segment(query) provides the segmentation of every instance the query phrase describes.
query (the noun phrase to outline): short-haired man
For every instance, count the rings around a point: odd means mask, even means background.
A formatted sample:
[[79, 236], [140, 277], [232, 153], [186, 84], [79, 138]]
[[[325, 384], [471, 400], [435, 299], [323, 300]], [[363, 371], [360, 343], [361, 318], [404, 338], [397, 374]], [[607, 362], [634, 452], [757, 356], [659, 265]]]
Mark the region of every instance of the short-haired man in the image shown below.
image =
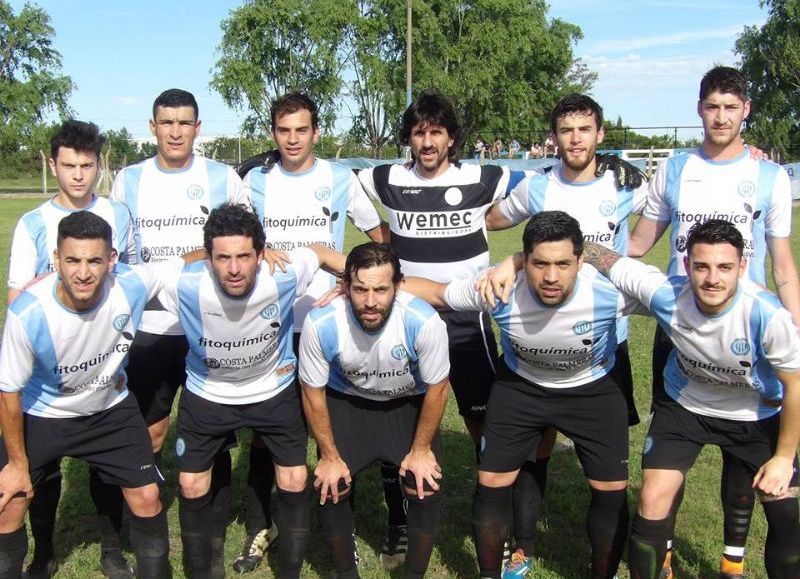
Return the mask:
[[161, 295], [165, 307], [179, 317], [188, 341], [187, 380], [179, 406], [176, 450], [179, 464], [181, 536], [184, 548], [184, 562], [191, 577], [225, 577], [224, 565], [212, 553], [222, 553], [229, 506], [213, 508], [212, 466], [238, 428], [252, 428], [264, 441], [275, 464], [281, 535], [281, 565], [278, 576], [284, 579], [299, 578], [308, 535], [309, 496], [306, 487], [306, 458], [307, 434], [295, 380], [296, 360], [291, 345], [294, 299], [308, 287], [321, 263], [330, 270], [342, 271], [344, 257], [322, 246], [295, 250], [288, 270], [271, 275], [268, 267], [262, 265], [265, 237], [259, 218], [246, 206], [224, 204], [211, 211], [203, 231], [207, 259], [186, 266], [177, 278], [166, 285]]
[[788, 311], [763, 287], [746, 278], [746, 242], [736, 226], [725, 220], [713, 219], [694, 225], [688, 232], [683, 263], [686, 275], [668, 277], [655, 268], [597, 246], [587, 247], [586, 259], [609, 277], [620, 290], [642, 301], [674, 344], [664, 370], [665, 395], [655, 400], [654, 415], [643, 453], [643, 485], [629, 543], [631, 577], [658, 578], [671, 528], [670, 513], [686, 474], [705, 444], [714, 444], [737, 458], [747, 471], [763, 505], [769, 527], [765, 548], [765, 566], [770, 579], [800, 576], [800, 517], [797, 499], [797, 447], [800, 440], [800, 337]]
[[[596, 156], [597, 146], [604, 140], [603, 111], [599, 104], [587, 95], [571, 94], [559, 99], [551, 113], [551, 132], [561, 152], [561, 162], [546, 173], [528, 176], [486, 214], [486, 224], [489, 231], [510, 228], [542, 210], [562, 210], [576, 218], [586, 241], [594, 241], [624, 254], [627, 250], [630, 214], [642, 211], [647, 189], [640, 172], [630, 166], [631, 175], [639, 179], [629, 183], [619, 182], [611, 172], [604, 171], [602, 165], [609, 162], [609, 155]], [[526, 501], [515, 500], [514, 533], [517, 545], [526, 544], [532, 549], [535, 535], [535, 524], [546, 485], [548, 460], [555, 441], [554, 431], [545, 435], [535, 460], [525, 462], [515, 483], [515, 495], [530, 497]], [[627, 340], [628, 329], [627, 318], [619, 320], [617, 331], [616, 376], [628, 402], [628, 421], [631, 426], [639, 423], [633, 395], [633, 382]]]
[[[631, 235], [629, 255], [637, 257], [645, 254], [670, 226], [670, 250], [669, 275], [681, 275], [688, 230], [694, 224], [712, 218], [725, 219], [736, 225], [745, 240], [746, 276], [756, 282], [765, 285], [767, 253], [771, 259], [773, 277], [781, 303], [790, 311], [796, 325], [800, 326], [800, 283], [790, 244], [792, 211], [790, 182], [785, 171], [776, 164], [751, 158], [742, 142], [739, 128], [750, 112], [746, 80], [737, 69], [719, 66], [710, 70], [701, 81], [697, 109], [704, 126], [704, 142], [696, 151], [670, 158], [661, 165], [651, 181], [645, 209]], [[725, 545], [721, 565], [723, 576], [735, 577], [744, 574], [744, 551], [754, 499], [749, 474], [729, 452], [723, 450], [724, 478], [722, 502], [725, 515]], [[660, 325], [656, 332], [653, 355], [654, 399], [663, 395], [663, 370], [672, 345]], [[665, 577], [669, 576], [671, 549], [665, 564]]]
[[318, 445], [319, 459], [315, 469], [315, 488], [320, 492], [319, 520], [324, 541], [332, 555], [337, 579], [351, 579], [359, 577], [354, 555], [353, 516], [349, 496], [352, 477], [376, 459], [399, 465], [403, 491], [408, 500], [408, 544], [404, 578], [423, 578], [438, 530], [440, 502], [439, 426], [447, 400], [449, 367], [446, 328], [431, 306], [398, 288], [402, 277], [398, 255], [389, 245], [368, 243], [352, 249], [345, 264], [344, 290], [348, 298], [340, 297], [325, 307], [310, 311], [301, 333], [299, 378], [302, 386], [305, 413]]
[[57, 275], [48, 276], [29, 287], [9, 306], [0, 355], [0, 425], [4, 443], [0, 449], [0, 564], [4, 577], [19, 577], [27, 548], [24, 516], [35, 487], [40, 483], [48, 465], [67, 455], [86, 459], [106, 484], [119, 485], [130, 509], [130, 531], [139, 577], [162, 578], [169, 577], [167, 517], [159, 499], [160, 474], [155, 466], [148, 434], [134, 397], [128, 395], [125, 362], [146, 302], [161, 288], [153, 273], [145, 269], [116, 264], [111, 227], [100, 216], [81, 210], [60, 220], [53, 262]]
[[[364, 193], [354, 173], [346, 166], [316, 158], [312, 150], [318, 140], [320, 132], [317, 106], [306, 94], [294, 92], [278, 98], [271, 107], [271, 134], [277, 148], [278, 161], [252, 168], [243, 176], [245, 189], [249, 194], [253, 207], [262, 219], [268, 247], [286, 252], [317, 242], [339, 252], [343, 250], [346, 215], [354, 226], [363, 231], [374, 241], [384, 241], [380, 216]], [[234, 571], [245, 572], [255, 569], [275, 535], [276, 528], [271, 524], [269, 501], [274, 473], [271, 469], [272, 461], [260, 440], [256, 436], [251, 444], [247, 490], [246, 541], [242, 553], [234, 563]], [[303, 322], [314, 301], [334, 285], [334, 277], [320, 269], [309, 287], [294, 305], [294, 346], [296, 351]], [[390, 525], [405, 525], [405, 514], [395, 473], [394, 483], [384, 483], [390, 487], [389, 497], [397, 496], [396, 500], [390, 500]]]
[[[21, 217], [14, 230], [9, 260], [8, 301], [9, 306], [28, 283], [37, 276], [54, 270], [52, 259], [56, 248], [57, 228], [63, 217], [84, 209], [100, 216], [112, 227], [112, 242], [121, 262], [133, 264], [136, 260], [135, 230], [129, 211], [124, 205], [96, 196], [95, 190], [101, 165], [101, 150], [105, 141], [96, 124], [75, 120], [69, 120], [60, 125], [50, 140], [51, 154], [48, 161], [52, 175], [56, 178], [58, 190], [54, 197]], [[32, 534], [35, 541], [34, 556], [26, 571], [28, 579], [48, 578], [54, 569], [54, 553], [53, 536], [61, 487], [61, 478], [59, 464], [51, 464], [48, 473], [39, 484], [29, 510]], [[122, 521], [122, 499], [118, 488], [103, 483], [95, 469], [90, 469], [89, 482], [90, 495], [96, 506], [101, 540], [101, 563], [106, 574], [116, 579], [133, 576], [120, 551], [119, 534]]]
[[[614, 578], [627, 536], [627, 470], [628, 448], [627, 405], [614, 368], [617, 347], [616, 328], [620, 317], [637, 309], [638, 303], [623, 296], [591, 266], [583, 264], [583, 235], [577, 220], [562, 211], [544, 211], [535, 214], [524, 228], [522, 270], [508, 292], [507, 304], [487, 305], [475, 288], [475, 277], [443, 285], [410, 278], [406, 287], [438, 307], [489, 312], [500, 328], [503, 361], [492, 389], [483, 430], [482, 447], [473, 512], [473, 525], [481, 577], [501, 578], [501, 556], [511, 521], [512, 487], [522, 465], [536, 449], [546, 428], [555, 428], [573, 440], [592, 493], [586, 521], [592, 550], [592, 578]], [[527, 576], [532, 564], [533, 538], [523, 537], [502, 576], [506, 578]]]

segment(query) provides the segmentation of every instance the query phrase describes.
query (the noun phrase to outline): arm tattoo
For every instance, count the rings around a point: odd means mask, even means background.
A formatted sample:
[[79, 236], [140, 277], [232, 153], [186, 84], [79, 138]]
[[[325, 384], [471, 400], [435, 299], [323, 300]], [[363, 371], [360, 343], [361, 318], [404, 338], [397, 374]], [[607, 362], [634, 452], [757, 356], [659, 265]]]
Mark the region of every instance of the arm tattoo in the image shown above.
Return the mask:
[[603, 246], [593, 242], [585, 241], [583, 256], [585, 262], [590, 264], [599, 270], [603, 274], [608, 276], [611, 267], [623, 256]]

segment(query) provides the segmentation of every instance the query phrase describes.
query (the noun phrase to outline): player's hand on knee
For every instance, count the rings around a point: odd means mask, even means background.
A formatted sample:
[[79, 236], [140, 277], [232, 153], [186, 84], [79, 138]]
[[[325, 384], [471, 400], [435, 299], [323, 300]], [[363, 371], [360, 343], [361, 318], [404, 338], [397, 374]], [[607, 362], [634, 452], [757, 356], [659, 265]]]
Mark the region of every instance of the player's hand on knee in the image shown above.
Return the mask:
[[325, 504], [326, 500], [330, 499], [334, 504], [338, 503], [340, 493], [344, 495], [349, 488], [352, 480], [349, 469], [344, 461], [339, 457], [327, 459], [322, 457], [320, 459], [314, 471], [315, 476], [314, 487], [320, 494], [320, 505]]
[[33, 495], [33, 489], [27, 465], [23, 466], [19, 466], [13, 463], [8, 463], [0, 472], [0, 512], [3, 511], [11, 500], [17, 498], [31, 499]]
[[790, 482], [794, 473], [793, 458], [788, 458], [780, 456], [774, 456], [762, 466], [755, 475], [752, 487], [766, 495], [774, 497], [783, 495], [789, 488]]
[[291, 260], [286, 252], [281, 251], [269, 248], [264, 248], [263, 253], [263, 257], [269, 268], [270, 274], [274, 274], [276, 267], [285, 273], [286, 271], [286, 264], [292, 264]]
[[442, 478], [441, 468], [437, 461], [433, 451], [429, 449], [423, 450], [416, 450], [412, 449], [401, 462], [399, 472], [404, 479], [404, 487], [406, 487], [406, 493], [410, 490], [415, 493], [419, 499], [423, 499], [426, 495], [439, 490], [438, 480]]

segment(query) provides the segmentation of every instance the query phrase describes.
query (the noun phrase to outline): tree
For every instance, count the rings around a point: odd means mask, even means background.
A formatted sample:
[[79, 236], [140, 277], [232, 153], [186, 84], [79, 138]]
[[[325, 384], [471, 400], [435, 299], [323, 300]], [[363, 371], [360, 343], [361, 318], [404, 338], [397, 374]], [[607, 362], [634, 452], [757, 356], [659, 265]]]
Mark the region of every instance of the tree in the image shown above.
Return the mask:
[[140, 153], [139, 149], [128, 129], [124, 127], [119, 130], [109, 130], [105, 132], [107, 160], [110, 169], [120, 169], [130, 164], [132, 164], [144, 158]]
[[220, 55], [212, 72], [211, 87], [218, 92], [228, 106], [248, 112], [243, 128], [250, 135], [264, 134], [270, 131], [270, 109], [274, 100], [285, 93], [296, 90], [306, 92], [319, 106], [323, 125], [331, 126], [334, 120], [338, 95], [342, 86], [340, 49], [348, 24], [355, 17], [353, 0], [249, 0], [242, 6], [232, 11], [227, 19], [222, 22], [223, 37], [218, 49]]
[[787, 160], [800, 158], [800, 0], [761, 0], [761, 6], [769, 8], [769, 16], [763, 27], [748, 26], [736, 41], [735, 50], [741, 57], [741, 70], [750, 83], [751, 112], [747, 127], [747, 140], [758, 143], [761, 148], [777, 150]]
[[54, 30], [50, 24], [49, 16], [43, 9], [26, 3], [16, 16], [6, 0], [0, 0], [0, 154], [6, 155], [15, 153], [34, 136], [35, 128], [43, 122], [46, 112], [55, 111], [63, 118], [69, 115], [68, 98], [74, 87], [70, 77], [60, 74], [61, 56], [53, 47]]

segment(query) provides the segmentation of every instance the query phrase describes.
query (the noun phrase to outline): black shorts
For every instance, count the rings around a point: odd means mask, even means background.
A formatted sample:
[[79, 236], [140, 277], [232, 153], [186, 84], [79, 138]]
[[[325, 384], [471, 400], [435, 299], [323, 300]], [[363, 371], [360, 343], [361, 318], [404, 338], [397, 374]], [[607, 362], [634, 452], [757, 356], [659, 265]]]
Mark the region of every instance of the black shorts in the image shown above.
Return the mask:
[[[642, 454], [642, 468], [655, 469], [678, 470], [685, 473], [691, 468], [704, 445], [711, 444], [736, 457], [753, 477], [758, 469], [774, 455], [780, 427], [780, 413], [772, 417], [756, 421], [741, 421], [705, 416], [691, 412], [668, 396], [656, 402], [654, 415]], [[795, 457], [795, 470], [791, 486], [798, 486], [797, 461]]]
[[651, 412], [653, 412], [657, 401], [665, 399], [671, 399], [666, 393], [664, 385], [664, 371], [668, 358], [674, 347], [672, 341], [660, 325], [656, 325], [653, 347], [652, 358], [652, 393]]
[[227, 405], [209, 401], [185, 389], [179, 402], [176, 449], [180, 471], [198, 473], [211, 469], [217, 455], [236, 442], [231, 435], [240, 428], [250, 428], [262, 439], [277, 465], [289, 467], [305, 465], [308, 435], [301, 404], [299, 389], [296, 382], [273, 397], [258, 403], [235, 405]]
[[478, 312], [455, 312], [450, 311], [440, 314], [447, 326], [449, 344], [450, 374], [450, 384], [456, 398], [460, 415], [467, 418], [483, 421], [486, 413], [486, 407], [497, 367], [497, 346], [488, 316]]
[[160, 335], [139, 331], [136, 335], [129, 353], [129, 360], [126, 370], [128, 377], [128, 387], [135, 395], [145, 422], [149, 426], [169, 417], [174, 399], [178, 389], [186, 380], [185, 360], [188, 350], [188, 344], [184, 335]]
[[[376, 460], [382, 460], [398, 466], [410, 450], [413, 442], [424, 395], [412, 396], [386, 401], [374, 401], [356, 396], [346, 395], [328, 388], [326, 392], [326, 400], [335, 444], [340, 455], [348, 467], [352, 477]], [[440, 438], [438, 430], [431, 446], [438, 461], [440, 454]]]
[[621, 389], [627, 405], [628, 421], [628, 426], [634, 426], [640, 423], [640, 419], [638, 413], [635, 402], [634, 393], [634, 387], [631, 364], [630, 360], [627, 339], [619, 344], [615, 354], [615, 365], [612, 370], [613, 377]]
[[[23, 414], [25, 444], [32, 484], [36, 486], [51, 474], [52, 465], [58, 463], [63, 456], [86, 460], [97, 472], [104, 482], [126, 488], [137, 488], [148, 484], [164, 482], [154, 463], [151, 440], [134, 398], [129, 395], [113, 407], [89, 416], [62, 418], [46, 418], [27, 414]], [[0, 468], [8, 463], [5, 445], [0, 442]]]
[[554, 427], [574, 442], [577, 455], [587, 478], [600, 481], [615, 481], [626, 480], [628, 475], [628, 442], [627, 407], [621, 390], [611, 374], [585, 385], [564, 389], [546, 388], [526, 380], [514, 373], [502, 363], [489, 402], [481, 443], [480, 470], [490, 472], [509, 472], [520, 468], [529, 457], [534, 455], [543, 431], [548, 427]]

